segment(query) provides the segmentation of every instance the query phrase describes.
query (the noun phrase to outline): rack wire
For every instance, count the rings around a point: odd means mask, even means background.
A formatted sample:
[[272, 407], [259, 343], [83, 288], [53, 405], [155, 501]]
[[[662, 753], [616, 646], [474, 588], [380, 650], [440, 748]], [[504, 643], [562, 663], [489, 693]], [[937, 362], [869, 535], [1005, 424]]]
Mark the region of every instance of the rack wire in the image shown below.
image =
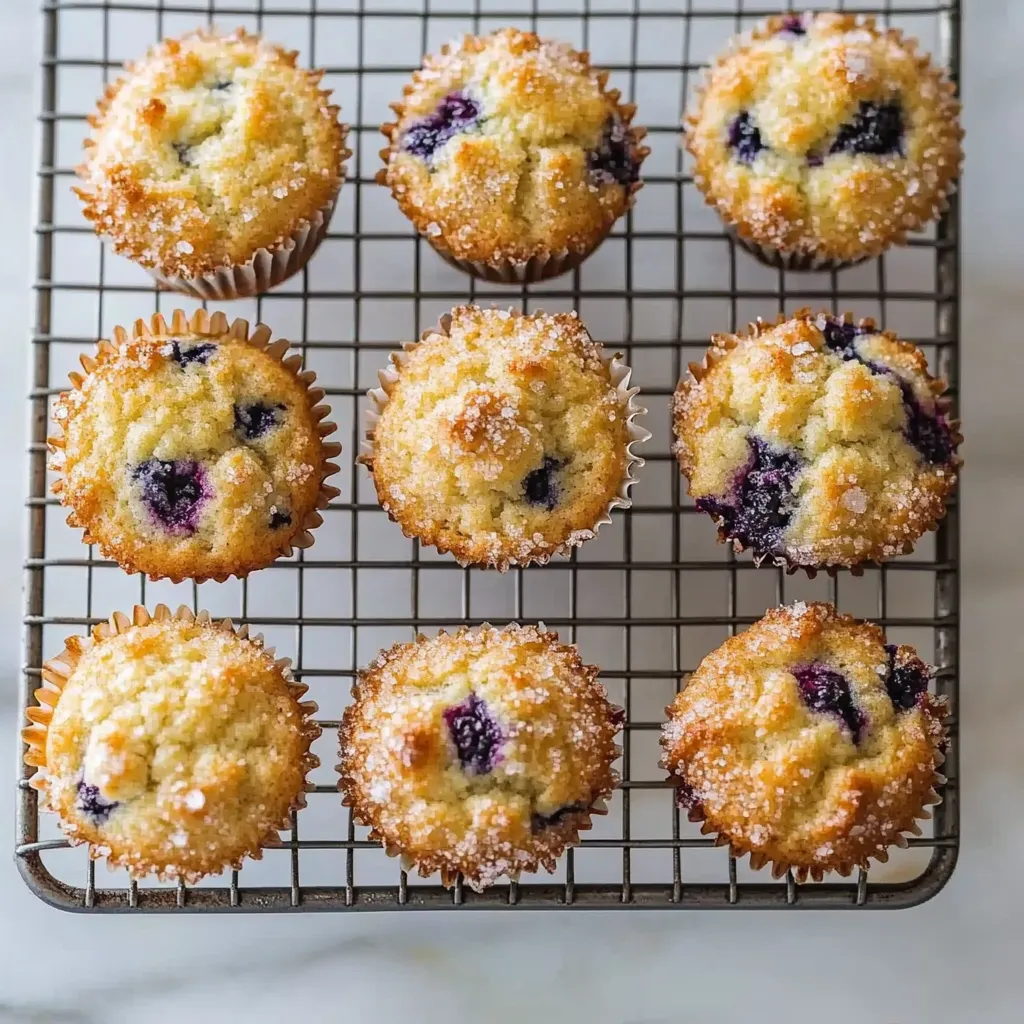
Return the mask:
[[[355, 0], [44, 2], [36, 282], [30, 405], [29, 547], [25, 568], [25, 655], [20, 694], [28, 707], [45, 658], [59, 651], [63, 638], [133, 604], [183, 603], [252, 624], [293, 663], [320, 706], [324, 731], [314, 792], [279, 844], [232, 874], [191, 887], [99, 877], [81, 848], [69, 848], [38, 804], [19, 759], [16, 855], [23, 877], [39, 898], [67, 910], [267, 911], [444, 908], [905, 908], [935, 896], [951, 876], [958, 853], [958, 500], [937, 533], [911, 555], [859, 577], [807, 580], [753, 565], [715, 542], [713, 526], [687, 500], [670, 450], [669, 397], [687, 362], [700, 358], [710, 333], [807, 304], [870, 316], [918, 342], [957, 395], [959, 339], [958, 207], [956, 197], [940, 223], [897, 252], [841, 273], [793, 274], [763, 268], [735, 246], [697, 194], [678, 143], [679, 117], [697, 72], [731, 35], [773, 11], [758, 0], [498, 0]], [[49, 494], [45, 444], [50, 405], [79, 356], [116, 324], [195, 303], [159, 292], [139, 269], [103, 250], [69, 192], [89, 110], [105, 82], [152, 41], [207, 23], [260, 30], [323, 68], [351, 125], [349, 174], [328, 239], [301, 275], [256, 301], [229, 303], [228, 314], [264, 321], [299, 347], [325, 387], [345, 444], [336, 499], [311, 548], [239, 582], [171, 585], [128, 576], [82, 544]], [[681, 815], [656, 761], [662, 710], [706, 653], [776, 603], [821, 598], [882, 624], [896, 642], [913, 642], [937, 667], [936, 689], [950, 699], [952, 734], [944, 790], [930, 830], [889, 862], [853, 878], [798, 885], [737, 863]], [[356, 669], [393, 641], [465, 623], [541, 620], [580, 646], [584, 659], [600, 664], [612, 698], [627, 706], [621, 785], [607, 817], [562, 859], [557, 875], [525, 878], [478, 893], [408, 876], [351, 822], [335, 790], [336, 730]], [[449, 306], [466, 300], [548, 310], [577, 308], [595, 336], [624, 351], [650, 412], [645, 424], [654, 432], [632, 508], [570, 558], [505, 575], [465, 569], [405, 538], [378, 507], [364, 472], [355, 466], [366, 390], [388, 353], [432, 324]], [[377, 129], [422, 54], [465, 31], [488, 31], [506, 24], [528, 27], [586, 48], [638, 108], [653, 145], [637, 206], [595, 256], [567, 277], [527, 288], [483, 285], [444, 265], [412, 231], [373, 176], [379, 162]], [[958, 76], [961, 3], [860, 5], [851, 0], [838, 8], [869, 11], [915, 35]]]

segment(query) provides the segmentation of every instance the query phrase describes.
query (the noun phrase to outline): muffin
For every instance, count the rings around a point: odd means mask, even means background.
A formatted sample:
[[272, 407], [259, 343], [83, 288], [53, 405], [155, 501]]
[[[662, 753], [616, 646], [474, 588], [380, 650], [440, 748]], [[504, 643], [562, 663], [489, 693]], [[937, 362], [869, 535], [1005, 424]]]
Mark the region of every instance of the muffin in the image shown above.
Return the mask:
[[512, 625], [500, 630], [488, 625], [393, 646], [358, 676], [341, 724], [340, 789], [355, 821], [371, 826], [370, 837], [424, 876], [440, 871], [445, 886], [452, 886], [459, 875], [478, 892], [505, 875], [515, 880], [521, 871], [554, 870], [556, 859], [590, 827], [590, 815], [601, 812], [618, 779], [611, 765], [621, 752], [614, 741], [623, 719], [622, 710], [609, 703], [595, 667], [584, 665], [575, 647], [560, 644], [556, 635], [531, 626]]
[[917, 42], [862, 15], [825, 13], [774, 17], [733, 45], [711, 68], [686, 117], [686, 145], [693, 158], [694, 182], [745, 247], [767, 264], [797, 270], [831, 269], [874, 257], [941, 215], [960, 168], [962, 134], [954, 83], [917, 50]]
[[556, 41], [508, 28], [483, 37], [467, 35], [458, 48], [443, 47], [439, 56], [428, 56], [405, 89], [402, 102], [391, 106], [399, 120], [381, 127], [390, 144], [380, 152], [387, 165], [376, 180], [390, 188], [403, 213], [446, 261], [478, 277], [500, 282], [527, 282], [557, 276], [579, 265], [604, 239], [617, 219], [629, 209], [640, 186], [640, 165], [650, 149], [639, 144], [646, 131], [630, 126], [636, 106], [619, 104], [619, 91], [606, 89], [607, 74], [590, 68], [588, 55]]
[[931, 817], [926, 806], [939, 802], [934, 787], [944, 781], [936, 772], [943, 759], [945, 700], [928, 693], [930, 671], [910, 646], [888, 645], [881, 628], [838, 613], [830, 604], [799, 604], [770, 610], [764, 618], [708, 655], [666, 711], [670, 719], [662, 729], [663, 762], [677, 788], [677, 803], [736, 856], [747, 854], [754, 869], [770, 863], [776, 877], [791, 869], [800, 881], [832, 871], [846, 875], [872, 858], [886, 862], [889, 846], [907, 846], [903, 833], [922, 834], [914, 819]]
[[452, 554], [462, 563], [498, 567], [544, 562], [593, 536], [615, 507], [628, 507], [634, 468], [643, 464], [631, 447], [651, 435], [633, 422], [643, 410], [632, 400], [638, 389], [628, 387], [630, 370], [594, 342], [575, 313], [521, 315], [513, 311], [458, 306], [419, 342], [392, 356], [392, 368], [380, 374], [381, 387], [370, 392], [366, 451], [361, 459], [370, 469], [380, 505], [408, 536]]
[[68, 525], [85, 528], [84, 543], [93, 544], [127, 571], [158, 578], [206, 580], [242, 576], [313, 542], [310, 531], [322, 522], [319, 512], [338, 491], [324, 482], [338, 467], [327, 460], [340, 453], [340, 444], [324, 440], [337, 428], [323, 419], [328, 412], [312, 371], [300, 371], [301, 356], [289, 354], [286, 340], [271, 341], [270, 329], [260, 324], [250, 335], [248, 322], [198, 310], [190, 319], [176, 310], [169, 326], [161, 315], [136, 322], [131, 336], [121, 327], [81, 361], [86, 375], [71, 374], [73, 389], [58, 396], [53, 416], [63, 433], [48, 439], [52, 455], [49, 468], [60, 474], [52, 488], [70, 510]]
[[85, 216], [119, 253], [144, 266], [161, 285], [199, 297], [222, 300], [265, 292], [302, 268], [325, 236], [343, 178], [346, 128], [338, 123], [339, 110], [320, 87], [323, 72], [297, 68], [297, 55], [239, 30], [223, 37], [201, 29], [182, 38], [163, 41], [107, 89], [91, 122], [86, 161], [78, 168]]
[[961, 437], [942, 392], [945, 385], [929, 376], [925, 357], [917, 347], [875, 327], [873, 322], [802, 311], [771, 326], [758, 320], [747, 335], [716, 335], [702, 365], [695, 363], [676, 389], [673, 414], [677, 456], [697, 508], [717, 520], [721, 541], [731, 541], [737, 551], [750, 547], [757, 562], [767, 559], [792, 570], [855, 568], [866, 562], [880, 562], [911, 550], [920, 535], [937, 526], [957, 478]]
[[152, 615], [138, 605], [130, 618], [119, 612], [93, 630], [92, 637], [70, 637], [63, 652], [43, 667], [45, 686], [35, 692], [40, 704], [26, 710], [32, 725], [23, 731], [26, 763], [40, 768], [31, 781], [73, 845], [87, 843], [93, 860], [105, 856], [112, 867], [126, 867], [134, 878], [149, 874], [192, 882], [261, 855], [260, 845], [278, 841], [278, 828], [290, 828], [290, 812], [305, 805], [306, 774], [319, 762], [308, 750], [320, 731], [311, 718], [317, 705], [299, 700], [307, 688], [292, 681], [287, 659], [278, 662], [259, 638], [249, 638], [246, 626], [236, 632], [229, 621], [212, 623], [207, 612], [196, 616], [183, 606], [174, 616], [161, 604]]

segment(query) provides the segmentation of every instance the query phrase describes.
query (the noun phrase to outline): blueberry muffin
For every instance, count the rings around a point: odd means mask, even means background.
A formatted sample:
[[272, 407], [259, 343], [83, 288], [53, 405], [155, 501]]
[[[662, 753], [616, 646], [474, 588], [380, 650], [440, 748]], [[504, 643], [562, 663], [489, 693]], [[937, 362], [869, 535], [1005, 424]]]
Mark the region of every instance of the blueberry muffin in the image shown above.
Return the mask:
[[317, 705], [299, 700], [307, 688], [292, 681], [287, 660], [277, 662], [260, 640], [182, 607], [174, 617], [164, 605], [152, 615], [137, 606], [131, 619], [119, 612], [93, 630], [92, 637], [70, 637], [63, 653], [43, 666], [45, 687], [35, 692], [40, 705], [27, 709], [32, 725], [24, 731], [27, 763], [40, 768], [30, 783], [43, 794], [44, 806], [59, 815], [61, 827], [72, 844], [88, 843], [92, 858], [106, 856], [111, 866], [127, 868], [134, 878], [151, 873], [190, 882], [261, 856], [260, 845], [277, 841], [279, 828], [290, 828], [290, 812], [305, 804], [306, 775], [318, 762], [308, 749], [320, 730], [310, 719]]
[[71, 511], [67, 523], [86, 529], [84, 543], [93, 543], [128, 572], [145, 572], [152, 579], [222, 579], [246, 574], [313, 542], [309, 531], [323, 522], [319, 512], [338, 491], [323, 482], [338, 468], [327, 460], [340, 452], [339, 444], [323, 440], [336, 426], [322, 420], [328, 411], [311, 372], [300, 372], [301, 356], [286, 356], [287, 341], [270, 342], [270, 330], [261, 324], [250, 335], [247, 322], [199, 311], [189, 320], [177, 310], [169, 326], [159, 314], [148, 324], [137, 320], [131, 337], [121, 327], [97, 347], [95, 357], [82, 357], [85, 375], [71, 374], [73, 389], [59, 396], [53, 415], [63, 434], [50, 438], [51, 468], [60, 474], [53, 488]]
[[621, 752], [614, 741], [622, 721], [622, 710], [609, 703], [595, 667], [583, 665], [577, 650], [532, 626], [509, 626], [501, 630], [486, 626], [393, 646], [358, 677], [341, 725], [340, 789], [354, 819], [371, 827], [370, 837], [425, 876], [440, 871], [443, 884], [451, 887], [459, 873], [474, 890], [482, 890], [503, 875], [516, 879], [521, 871], [554, 870], [556, 859], [590, 827], [590, 815], [605, 812], [604, 802], [618, 781], [611, 765]]
[[568, 45], [509, 28], [484, 37], [466, 36], [458, 48], [443, 47], [439, 56], [428, 56], [405, 90], [402, 102], [393, 106], [399, 120], [382, 128], [390, 143], [381, 153], [387, 165], [377, 180], [390, 188], [404, 214], [446, 260], [477, 276], [498, 281], [524, 281], [556, 276], [576, 266], [602, 242], [615, 222], [630, 207], [638, 187], [640, 166], [649, 149], [639, 144], [645, 131], [630, 126], [636, 107], [619, 103], [619, 91], [605, 89], [607, 74], [591, 70], [587, 54], [574, 51]]
[[703, 364], [691, 364], [691, 376], [680, 382], [674, 397], [675, 450], [697, 508], [717, 520], [720, 539], [790, 569], [853, 568], [910, 551], [918, 538], [944, 517], [946, 500], [956, 484], [961, 436], [942, 393], [943, 384], [929, 376], [924, 355], [917, 347], [875, 327], [871, 320], [853, 321], [804, 310], [771, 326], [758, 320], [748, 335], [716, 335]]
[[343, 176], [345, 128], [337, 122], [339, 109], [319, 86], [323, 72], [296, 67], [297, 55], [240, 31], [224, 36], [201, 30], [179, 39], [164, 40], [107, 90], [93, 116], [85, 163], [78, 169], [85, 214], [99, 233], [111, 239], [115, 251], [144, 266], [163, 285], [201, 297], [225, 299], [266, 291], [304, 266], [326, 232]]
[[670, 707], [662, 735], [663, 761], [677, 787], [677, 803], [739, 856], [749, 853], [754, 869], [770, 863], [776, 877], [791, 868], [799, 880], [833, 871], [846, 875], [855, 867], [867, 868], [869, 857], [885, 862], [891, 845], [906, 846], [904, 832], [922, 833], [914, 819], [930, 817], [927, 806], [939, 802], [933, 787], [944, 780], [936, 772], [944, 757], [946, 703], [928, 691], [930, 671], [911, 647], [888, 645], [880, 628], [838, 613], [830, 604], [798, 604], [769, 611], [760, 621], [707, 656]]
[[370, 469], [381, 506], [407, 535], [454, 554], [461, 563], [499, 567], [543, 562], [591, 537], [615, 507], [628, 507], [632, 467], [643, 463], [630, 451], [633, 443], [650, 436], [632, 421], [642, 411], [632, 401], [637, 389], [628, 389], [629, 370], [594, 342], [575, 313], [521, 315], [511, 311], [459, 306], [419, 342], [393, 358], [393, 370], [381, 374], [382, 389], [372, 390], [367, 453], [360, 458]]
[[751, 34], [740, 39], [712, 66], [686, 117], [686, 145], [693, 157], [694, 182], [743, 242], [766, 263], [802, 270], [840, 266], [875, 256], [939, 216], [961, 166], [961, 132], [954, 84], [918, 50], [916, 42], [861, 15], [824, 13], [773, 17]]

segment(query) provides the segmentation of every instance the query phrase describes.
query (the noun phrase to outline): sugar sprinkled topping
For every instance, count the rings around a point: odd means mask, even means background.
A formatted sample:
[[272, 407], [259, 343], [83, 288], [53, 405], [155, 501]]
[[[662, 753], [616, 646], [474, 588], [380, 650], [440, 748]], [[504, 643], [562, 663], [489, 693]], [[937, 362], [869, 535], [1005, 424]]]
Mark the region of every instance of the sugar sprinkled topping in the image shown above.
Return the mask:
[[603, 354], [577, 318], [565, 314], [512, 316], [506, 311], [459, 307], [453, 310], [447, 334], [431, 334], [400, 360], [398, 384], [392, 389], [374, 432], [371, 464], [379, 499], [409, 533], [471, 562], [525, 563], [568, 543], [581, 542], [616, 495], [624, 474], [629, 433], [626, 397], [613, 385]]
[[483, 888], [504, 874], [546, 866], [549, 870], [598, 800], [609, 795], [616, 780], [610, 766], [618, 752], [613, 739], [621, 725], [596, 678], [596, 670], [583, 666], [576, 651], [532, 627], [511, 626], [501, 630], [488, 627], [421, 640], [384, 651], [360, 678], [341, 724], [342, 790], [357, 819], [371, 825], [373, 837], [408, 856], [426, 874], [439, 870], [448, 885], [460, 871], [473, 888]]
[[[726, 835], [736, 853], [757, 853], [802, 876], [864, 865], [910, 829], [930, 801], [943, 740], [945, 707], [918, 683], [894, 689], [891, 669], [897, 648], [886, 647], [881, 629], [837, 613], [829, 604], [774, 609], [750, 629], [730, 639], [704, 660], [672, 705], [662, 738], [666, 766], [681, 783], [681, 806], [697, 809], [713, 830]], [[924, 668], [910, 648], [899, 648], [899, 664], [908, 666], [907, 679]]]
[[674, 425], [679, 442], [676, 451], [697, 507], [716, 517], [725, 537], [793, 564], [812, 566], [852, 565], [889, 558], [903, 550], [945, 514], [945, 497], [956, 483], [955, 433], [935, 398], [936, 387], [920, 350], [876, 331], [869, 321], [859, 325], [803, 311], [778, 325], [758, 324], [750, 335], [720, 336], [712, 348], [712, 365], [695, 380], [683, 380], [676, 391]]
[[695, 158], [694, 179], [707, 198], [746, 237], [772, 249], [843, 261], [874, 255], [939, 215], [961, 160], [959, 109], [952, 83], [897, 33], [859, 15], [827, 14], [770, 18], [759, 30], [738, 40], [712, 67], [688, 114], [687, 146]]

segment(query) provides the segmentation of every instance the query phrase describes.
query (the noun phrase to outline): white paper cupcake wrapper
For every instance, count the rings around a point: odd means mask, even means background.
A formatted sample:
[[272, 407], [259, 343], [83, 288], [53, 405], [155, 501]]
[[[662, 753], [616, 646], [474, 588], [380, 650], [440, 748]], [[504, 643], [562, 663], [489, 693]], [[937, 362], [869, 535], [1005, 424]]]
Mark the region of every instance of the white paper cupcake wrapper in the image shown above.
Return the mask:
[[[640, 389], [629, 384], [632, 371], [617, 353], [607, 354], [601, 345], [603, 363], [609, 368], [610, 378], [627, 410], [626, 463], [616, 496], [609, 502], [604, 515], [595, 522], [592, 528], [573, 531], [565, 541], [540, 555], [534, 556], [523, 562], [512, 559], [494, 564], [500, 571], [519, 564], [544, 564], [556, 555], [563, 554], [595, 536], [600, 527], [612, 521], [611, 513], [615, 508], [628, 509], [632, 504], [630, 489], [637, 481], [636, 473], [646, 462], [634, 452], [634, 446], [650, 439], [652, 434], [636, 422], [636, 417], [647, 414], [647, 409], [635, 401]], [[360, 461], [372, 465], [375, 431], [384, 408], [389, 402], [391, 392], [400, 377], [402, 365], [420, 342], [405, 343], [401, 352], [391, 353], [389, 366], [378, 371], [379, 387], [367, 390], [370, 403], [365, 416], [365, 432]], [[446, 314], [440, 318], [438, 326], [422, 333], [421, 340], [438, 333], [448, 336], [452, 316]], [[520, 311], [509, 309], [512, 316], [521, 316]]]
[[165, 275], [153, 268], [148, 272], [163, 288], [191, 295], [196, 298], [222, 301], [250, 297], [263, 293], [280, 284], [303, 268], [315, 252], [328, 230], [341, 186], [339, 181], [339, 186], [327, 204], [314, 215], [312, 221], [305, 221], [282, 243], [272, 249], [259, 248], [245, 264], [222, 267], [202, 275], [191, 277]]

